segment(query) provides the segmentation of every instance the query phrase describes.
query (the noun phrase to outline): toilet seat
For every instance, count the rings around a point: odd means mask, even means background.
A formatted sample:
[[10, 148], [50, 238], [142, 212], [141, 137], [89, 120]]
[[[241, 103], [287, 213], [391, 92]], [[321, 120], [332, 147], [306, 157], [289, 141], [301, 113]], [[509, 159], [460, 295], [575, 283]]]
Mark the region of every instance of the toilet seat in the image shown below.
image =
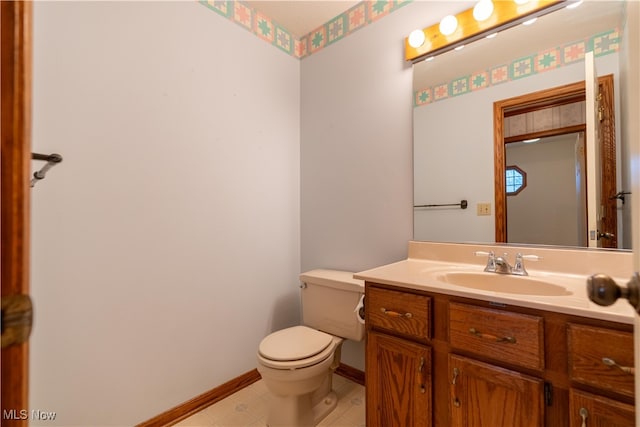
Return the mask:
[[265, 366], [277, 369], [298, 369], [314, 365], [323, 361], [332, 355], [335, 349], [335, 345], [332, 345], [335, 341], [332, 335], [304, 326], [296, 326], [278, 331], [277, 331], [264, 338], [260, 344], [258, 356], [262, 364]]

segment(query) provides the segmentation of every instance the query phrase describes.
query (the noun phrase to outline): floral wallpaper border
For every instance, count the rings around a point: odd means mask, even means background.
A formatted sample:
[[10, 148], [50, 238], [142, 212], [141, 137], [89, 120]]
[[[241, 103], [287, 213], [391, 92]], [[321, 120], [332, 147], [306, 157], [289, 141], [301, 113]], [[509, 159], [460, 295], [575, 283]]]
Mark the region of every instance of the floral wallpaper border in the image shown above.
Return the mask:
[[593, 36], [587, 39], [570, 43], [566, 45], [549, 49], [519, 58], [507, 64], [499, 65], [487, 70], [482, 70], [444, 83], [414, 91], [414, 107], [418, 107], [453, 97], [466, 94], [510, 81], [528, 77], [547, 71], [578, 62], [583, 61], [586, 52], [593, 51], [596, 57], [618, 52], [620, 47], [620, 33], [618, 29], [613, 29]]
[[263, 40], [280, 49], [293, 57], [301, 59], [319, 51], [358, 30], [365, 27], [409, 3], [413, 0], [370, 0], [362, 1], [354, 6], [308, 34], [298, 39], [286, 29], [270, 18], [244, 2], [236, 0], [198, 0], [203, 5], [250, 31]]

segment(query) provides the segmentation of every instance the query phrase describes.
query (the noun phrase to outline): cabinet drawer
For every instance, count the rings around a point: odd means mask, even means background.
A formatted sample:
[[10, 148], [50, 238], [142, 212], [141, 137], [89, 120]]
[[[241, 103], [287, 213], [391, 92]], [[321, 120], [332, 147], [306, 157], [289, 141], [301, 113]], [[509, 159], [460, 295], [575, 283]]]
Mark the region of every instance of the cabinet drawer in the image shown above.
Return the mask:
[[570, 378], [575, 381], [602, 389], [614, 391], [627, 396], [634, 396], [634, 367], [633, 334], [629, 332], [623, 332], [611, 330], [604, 328], [594, 327], [575, 324], [568, 324], [569, 372]]
[[458, 303], [451, 303], [449, 307], [449, 326], [450, 342], [453, 347], [461, 349], [507, 363], [542, 371], [544, 367], [543, 319], [540, 317], [489, 309]]
[[398, 291], [372, 287], [368, 287], [365, 293], [366, 297], [366, 306], [367, 316], [366, 321], [370, 327], [380, 329], [423, 340], [431, 338], [430, 318], [431, 314], [431, 297]]

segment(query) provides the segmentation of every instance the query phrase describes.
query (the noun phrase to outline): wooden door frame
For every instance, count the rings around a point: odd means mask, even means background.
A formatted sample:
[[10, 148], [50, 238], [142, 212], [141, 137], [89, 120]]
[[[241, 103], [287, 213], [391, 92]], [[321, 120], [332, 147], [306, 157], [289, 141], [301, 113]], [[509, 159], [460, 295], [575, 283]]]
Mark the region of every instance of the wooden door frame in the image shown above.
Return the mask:
[[[507, 231], [505, 177], [506, 158], [504, 130], [504, 124], [505, 112], [520, 109], [524, 110], [531, 107], [542, 105], [549, 107], [559, 104], [565, 104], [567, 99], [573, 99], [584, 95], [586, 91], [584, 81], [582, 81], [494, 102], [494, 171], [495, 193], [495, 243], [507, 243]], [[598, 78], [601, 92], [603, 105], [606, 109], [602, 125], [604, 130], [600, 152], [602, 157], [602, 195], [616, 194], [616, 166], [615, 119], [613, 101], [613, 75], [607, 75]], [[616, 200], [609, 200], [607, 196], [602, 198], [605, 204], [602, 227], [604, 231], [612, 231], [617, 236], [617, 208]], [[613, 247], [617, 247], [617, 237], [611, 243]]]
[[[1, 295], [29, 294], [30, 208], [31, 104], [32, 60], [32, 3], [28, 1], [0, 1], [1, 45], [1, 164], [0, 168], [1, 192]], [[28, 409], [28, 343], [22, 343], [2, 349], [1, 366], [1, 407], [3, 416], [12, 410], [17, 411], [15, 418], [22, 416], [19, 411]], [[2, 426], [28, 426], [28, 420], [2, 419]]]

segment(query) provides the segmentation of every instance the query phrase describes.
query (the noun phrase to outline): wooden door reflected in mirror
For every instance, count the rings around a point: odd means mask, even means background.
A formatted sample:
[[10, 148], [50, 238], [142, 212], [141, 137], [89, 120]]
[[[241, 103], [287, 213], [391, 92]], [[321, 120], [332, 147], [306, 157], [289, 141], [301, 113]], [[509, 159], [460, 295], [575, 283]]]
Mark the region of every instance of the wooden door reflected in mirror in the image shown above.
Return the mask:
[[[542, 237], [540, 243], [549, 243], [566, 246], [587, 246], [586, 205], [584, 154], [585, 111], [585, 82], [580, 82], [494, 102], [494, 145], [496, 242], [509, 243], [538, 243], [530, 239], [536, 228], [543, 229], [553, 237]], [[523, 190], [512, 196], [507, 195], [505, 172], [508, 166], [518, 166], [507, 155], [508, 145], [523, 150], [524, 141], [540, 140], [536, 144], [572, 140], [564, 152], [573, 151], [573, 168], [564, 187], [573, 186], [575, 193], [566, 202], [565, 206], [557, 206], [552, 199], [540, 199], [528, 204], [527, 218], [515, 218], [517, 208], [508, 209], [508, 198], [530, 196], [534, 191]], [[601, 182], [600, 221], [598, 225], [599, 246], [607, 248], [618, 248], [617, 233], [616, 165], [615, 120], [613, 101], [613, 75], [599, 77], [600, 95], [600, 118], [601, 134], [599, 151], [601, 155]], [[563, 223], [572, 223], [570, 233], [554, 233], [553, 227], [549, 227], [550, 220], [564, 231]], [[533, 149], [529, 149], [529, 154], [512, 154], [513, 160], [528, 156], [533, 165]], [[523, 234], [516, 225], [523, 222], [528, 223], [529, 230]], [[544, 169], [551, 166], [543, 164], [537, 176], [544, 178]], [[542, 152], [542, 145], [538, 145], [535, 156]], [[528, 185], [535, 185], [531, 181], [534, 177], [528, 176]], [[549, 153], [558, 151], [559, 145], [554, 147]], [[568, 216], [565, 222], [560, 212]], [[536, 227], [536, 221], [540, 222], [541, 227]]]

